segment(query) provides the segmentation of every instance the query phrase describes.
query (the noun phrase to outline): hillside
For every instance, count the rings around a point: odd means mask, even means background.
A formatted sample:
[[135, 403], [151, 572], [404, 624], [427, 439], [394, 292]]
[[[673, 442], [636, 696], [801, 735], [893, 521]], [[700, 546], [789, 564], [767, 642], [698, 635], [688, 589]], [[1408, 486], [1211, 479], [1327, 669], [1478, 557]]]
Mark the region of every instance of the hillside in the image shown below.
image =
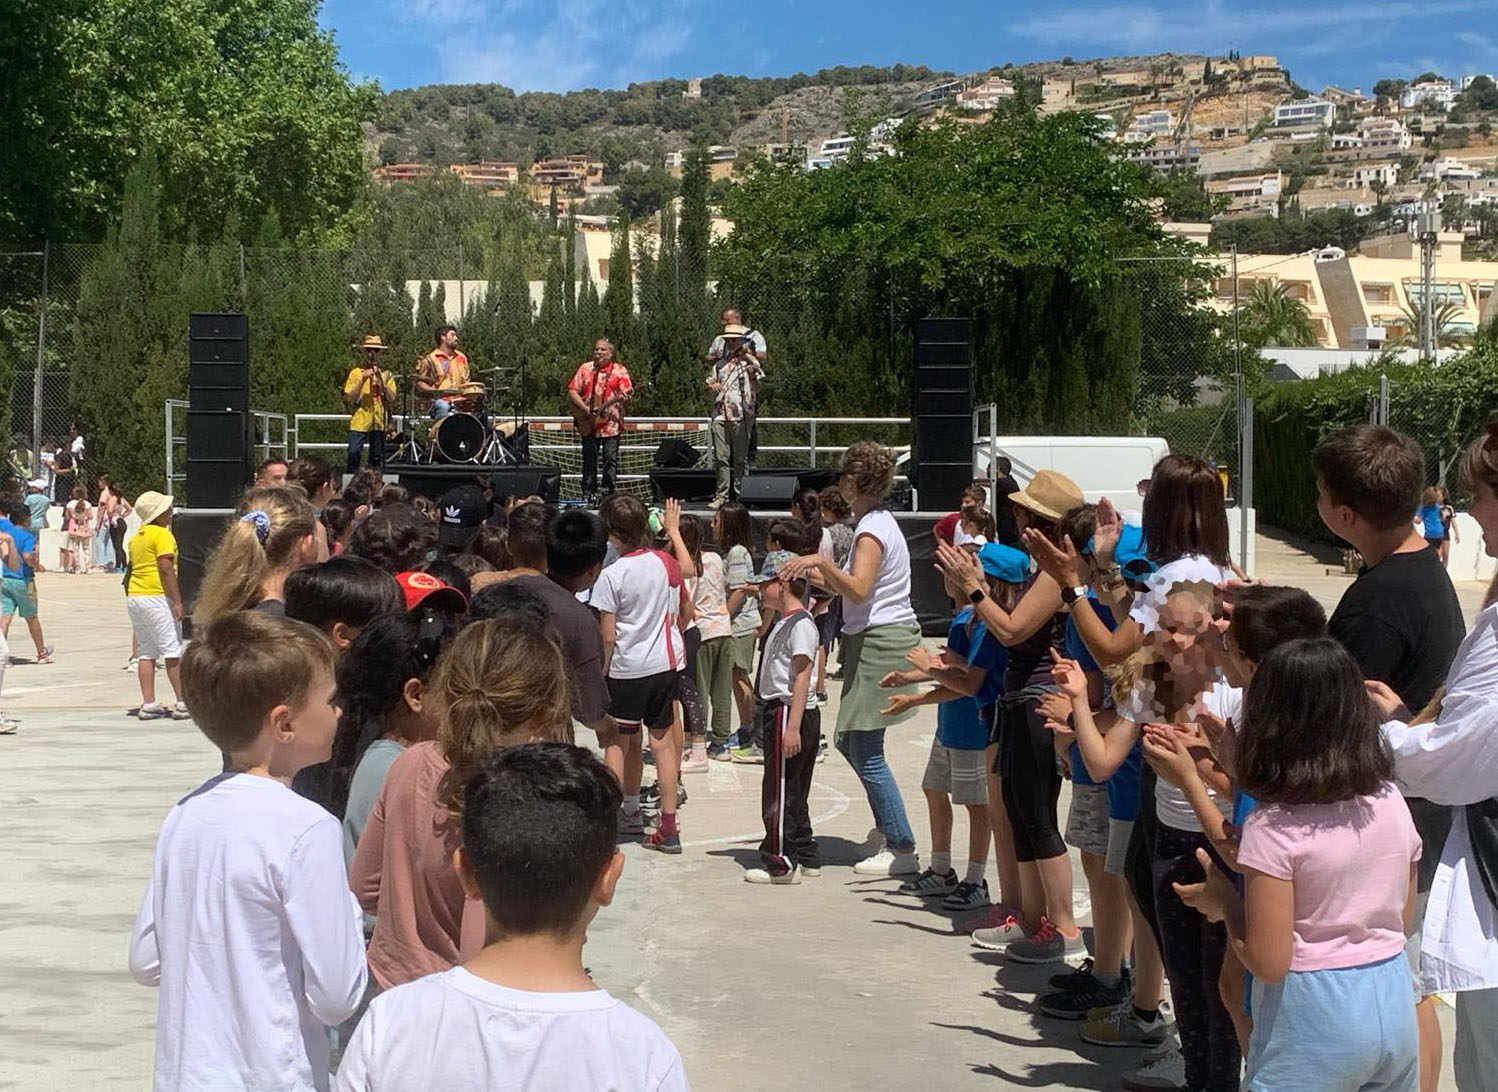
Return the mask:
[[[433, 85], [386, 94], [375, 122], [366, 127], [366, 147], [375, 162], [459, 163], [493, 159], [526, 165], [545, 156], [581, 153], [604, 163], [606, 177], [614, 180], [630, 160], [657, 167], [665, 153], [684, 149], [696, 142], [750, 146], [782, 141], [812, 143], [844, 129], [851, 107], [868, 116], [905, 113], [920, 92], [956, 77], [953, 73], [911, 65], [826, 68], [812, 74], [756, 78], [718, 74], [700, 78], [700, 97], [691, 97], [689, 80], [671, 79], [632, 84], [624, 90], [585, 90], [565, 93], [515, 92], [499, 84]], [[1203, 66], [1204, 54], [1165, 54], [996, 65], [976, 75], [999, 73], [1037, 88], [1046, 80], [1070, 81], [1080, 87], [1122, 73], [1167, 75]], [[1138, 89], [1129, 88], [1115, 102], [1100, 102], [1100, 107], [1143, 102]]]
[[501, 85], [434, 85], [386, 94], [375, 122], [366, 127], [366, 145], [375, 161], [452, 163], [497, 160], [527, 164], [544, 156], [584, 153], [605, 163], [606, 175], [615, 175], [630, 159], [657, 166], [665, 152], [684, 149], [695, 142], [729, 144], [743, 128], [757, 121], [775, 134], [757, 139], [779, 139], [783, 106], [789, 113], [792, 140], [826, 135], [842, 125], [842, 105], [851, 87], [863, 90], [871, 107], [886, 96], [895, 103], [951, 75], [921, 66], [898, 65], [891, 68], [834, 68], [786, 77], [755, 78], [719, 75], [702, 78], [700, 97], [687, 97], [688, 80], [666, 80], [632, 84], [625, 90], [587, 90], [567, 93], [531, 92], [519, 94]]

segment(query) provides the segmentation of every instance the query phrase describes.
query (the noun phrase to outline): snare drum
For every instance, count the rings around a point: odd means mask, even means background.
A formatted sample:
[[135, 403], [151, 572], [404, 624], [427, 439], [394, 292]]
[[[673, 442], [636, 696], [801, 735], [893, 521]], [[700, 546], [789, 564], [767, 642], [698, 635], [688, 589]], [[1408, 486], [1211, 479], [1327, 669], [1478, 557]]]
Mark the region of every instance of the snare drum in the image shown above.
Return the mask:
[[482, 454], [487, 439], [486, 430], [481, 420], [469, 413], [453, 412], [435, 422], [432, 427], [432, 456], [434, 462], [455, 463], [475, 463]]
[[465, 384], [459, 389], [459, 393], [453, 395], [448, 399], [454, 410], [464, 412], [481, 414], [481, 409], [486, 391], [483, 383], [471, 382]]

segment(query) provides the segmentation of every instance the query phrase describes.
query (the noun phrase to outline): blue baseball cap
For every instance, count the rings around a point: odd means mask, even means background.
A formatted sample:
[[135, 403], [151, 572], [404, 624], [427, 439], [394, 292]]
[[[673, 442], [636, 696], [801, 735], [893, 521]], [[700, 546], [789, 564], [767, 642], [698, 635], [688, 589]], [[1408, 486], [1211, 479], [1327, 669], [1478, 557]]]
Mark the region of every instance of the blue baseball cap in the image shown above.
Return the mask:
[[[1142, 528], [1135, 525], [1124, 523], [1121, 528], [1119, 541], [1115, 550], [1115, 562], [1127, 577], [1137, 580], [1142, 579], [1155, 571], [1156, 567], [1154, 563], [1148, 556]], [[1095, 537], [1088, 540], [1084, 553], [1091, 557], [1095, 551]]]
[[1029, 556], [1021, 550], [996, 542], [986, 544], [977, 551], [985, 575], [1006, 583], [1018, 584], [1023, 582], [1029, 574], [1031, 563]]

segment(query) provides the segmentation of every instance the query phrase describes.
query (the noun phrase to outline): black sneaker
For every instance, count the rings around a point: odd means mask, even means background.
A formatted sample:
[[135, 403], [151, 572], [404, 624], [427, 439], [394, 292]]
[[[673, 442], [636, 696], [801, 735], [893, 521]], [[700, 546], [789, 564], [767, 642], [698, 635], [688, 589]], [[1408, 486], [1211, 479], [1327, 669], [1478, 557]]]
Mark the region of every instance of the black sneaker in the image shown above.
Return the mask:
[[1088, 956], [1076, 968], [1067, 972], [1054, 975], [1049, 979], [1049, 985], [1052, 990], [1066, 992], [1081, 992], [1101, 985], [1093, 974], [1094, 960]]
[[658, 802], [660, 795], [660, 788], [658, 782], [652, 782], [641, 789], [639, 796], [642, 804]]
[[1118, 984], [1108, 988], [1094, 978], [1096, 985], [1090, 989], [1079, 991], [1063, 991], [1044, 996], [1039, 1001], [1040, 1012], [1050, 1017], [1068, 1020], [1081, 1020], [1086, 1018], [1094, 1008], [1117, 1005], [1129, 999], [1132, 992], [1132, 985], [1125, 976], [1121, 975]]

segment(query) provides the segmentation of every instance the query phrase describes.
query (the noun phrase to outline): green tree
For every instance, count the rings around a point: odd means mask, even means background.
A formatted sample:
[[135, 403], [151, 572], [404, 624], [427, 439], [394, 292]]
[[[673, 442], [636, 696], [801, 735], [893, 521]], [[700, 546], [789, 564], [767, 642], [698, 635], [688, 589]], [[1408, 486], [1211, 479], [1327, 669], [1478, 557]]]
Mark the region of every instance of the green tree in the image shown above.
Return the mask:
[[1300, 347], [1316, 345], [1316, 340], [1310, 313], [1304, 302], [1290, 294], [1286, 285], [1265, 279], [1255, 279], [1249, 285], [1247, 293], [1241, 298], [1239, 310], [1240, 326], [1244, 343], [1256, 348], [1267, 346]]
[[710, 211], [708, 204], [709, 175], [706, 149], [698, 146], [688, 152], [684, 162], [680, 189], [681, 211], [677, 231], [680, 249], [681, 277], [684, 292], [694, 296], [705, 295], [709, 275]]
[[605, 336], [609, 338], [622, 358], [635, 350], [634, 331], [633, 253], [630, 222], [628, 216], [621, 216], [616, 225], [607, 278], [607, 290], [603, 300]]
[[[1451, 301], [1436, 300], [1432, 312], [1432, 328], [1437, 349], [1461, 347], [1471, 343], [1472, 335], [1464, 328], [1460, 326], [1461, 308]], [[1424, 306], [1419, 300], [1412, 297], [1411, 301], [1403, 305], [1399, 333], [1387, 343], [1392, 347], [1420, 347], [1424, 318]]]
[[336, 225], [369, 182], [360, 123], [374, 115], [375, 88], [352, 82], [338, 58], [332, 35], [317, 24], [318, 0], [185, 0], [145, 5], [123, 0], [25, 0], [7, 12], [7, 33], [0, 36], [0, 147], [0, 239], [99, 239], [119, 205], [122, 179], [144, 151], [158, 150], [162, 222], [169, 236], [217, 240], [231, 223], [255, 225], [274, 209], [288, 237], [312, 240]]
[[616, 195], [621, 209], [633, 219], [642, 219], [655, 213], [675, 196], [677, 189], [677, 181], [664, 168], [653, 168], [646, 170], [631, 170], [621, 177]]

